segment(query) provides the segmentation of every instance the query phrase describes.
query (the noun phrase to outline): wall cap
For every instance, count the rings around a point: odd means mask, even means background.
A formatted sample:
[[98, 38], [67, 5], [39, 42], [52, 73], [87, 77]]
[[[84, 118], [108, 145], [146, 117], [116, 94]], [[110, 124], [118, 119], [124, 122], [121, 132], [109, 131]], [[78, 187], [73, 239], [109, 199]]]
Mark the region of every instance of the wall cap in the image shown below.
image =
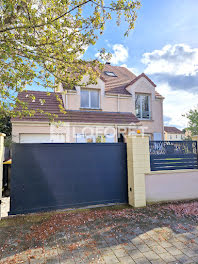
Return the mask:
[[2, 133], [0, 133], [0, 136], [6, 137], [6, 134]]
[[147, 138], [151, 136], [147, 135], [142, 135], [139, 134], [135, 135], [128, 135], [127, 138], [138, 138], [136, 137], [141, 138]]
[[172, 174], [181, 173], [194, 172], [198, 172], [198, 169], [182, 169], [180, 170], [168, 170], [164, 171], [166, 170], [156, 171], [152, 171], [148, 173], [145, 173], [146, 176], [160, 174]]

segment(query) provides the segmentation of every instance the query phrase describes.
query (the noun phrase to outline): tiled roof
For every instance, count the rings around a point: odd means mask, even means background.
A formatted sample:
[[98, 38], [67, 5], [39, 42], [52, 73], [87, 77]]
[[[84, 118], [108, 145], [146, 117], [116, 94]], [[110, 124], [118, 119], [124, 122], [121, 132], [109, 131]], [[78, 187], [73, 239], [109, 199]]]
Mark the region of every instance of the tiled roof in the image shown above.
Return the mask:
[[[104, 70], [101, 75], [100, 77], [105, 83], [105, 88], [106, 92], [111, 93], [123, 94], [127, 94], [130, 95], [130, 94], [126, 89], [126, 87], [129, 83], [132, 80], [136, 78], [136, 75], [134, 74], [126, 68], [124, 67], [117, 66], [113, 66], [109, 64], [105, 64]], [[117, 77], [112, 77], [105, 74], [105, 71], [113, 72], [116, 76]]]
[[[155, 88], [156, 86], [148, 76], [143, 73], [138, 76], [137, 76], [127, 69], [128, 68], [117, 66], [113, 66], [109, 64], [105, 64], [104, 70], [100, 77], [105, 83], [105, 88], [106, 92], [110, 93], [121, 94], [125, 94], [130, 95], [126, 88], [130, 85], [134, 84], [137, 81], [142, 77], [145, 77]], [[105, 71], [114, 72], [117, 77], [112, 77], [105, 74]], [[156, 97], [162, 99], [164, 98], [157, 92], [155, 92]]]
[[176, 127], [164, 126], [164, 131], [168, 133], [175, 134], [183, 134], [183, 132], [177, 128]]
[[[148, 76], [143, 73], [138, 76], [137, 76], [127, 69], [127, 68], [119, 66], [113, 66], [110, 64], [105, 64], [103, 71], [100, 76], [100, 77], [105, 83], [105, 89], [106, 93], [116, 94], [131, 95], [126, 88], [130, 85], [134, 83], [142, 77], [145, 77], [155, 88], [156, 86]], [[116, 76], [117, 77], [107, 75], [105, 72], [113, 72]], [[157, 92], [155, 92], [156, 97], [161, 99], [165, 99]], [[65, 90], [67, 88], [64, 83], [63, 86]]]
[[[34, 91], [23, 92], [18, 94], [19, 100], [28, 103], [28, 107], [32, 110], [40, 109], [44, 111], [49, 113], [58, 115], [57, 120], [65, 122], [72, 122], [95, 123], [102, 123], [123, 124], [137, 123], [140, 121], [131, 113], [106, 112], [100, 111], [67, 111], [66, 114], [60, 112], [59, 106], [60, 102], [55, 98], [55, 93], [51, 93], [49, 97], [46, 92]], [[13, 118], [12, 121], [49, 121], [49, 118], [45, 115], [37, 112], [34, 116], [31, 117], [29, 116], [21, 118]], [[35, 102], [32, 102], [31, 98], [26, 95], [35, 95]], [[45, 104], [42, 105], [39, 99], [45, 100]], [[61, 98], [61, 94], [58, 94], [60, 98]]]

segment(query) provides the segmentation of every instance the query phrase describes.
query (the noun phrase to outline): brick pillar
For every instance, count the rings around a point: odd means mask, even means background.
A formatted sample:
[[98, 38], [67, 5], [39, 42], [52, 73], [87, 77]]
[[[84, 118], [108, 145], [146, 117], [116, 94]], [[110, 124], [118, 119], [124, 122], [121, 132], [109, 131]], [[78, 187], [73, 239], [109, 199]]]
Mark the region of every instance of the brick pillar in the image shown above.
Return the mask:
[[5, 134], [1, 133], [0, 134], [0, 220], [1, 218], [1, 205], [2, 195], [2, 191], [3, 175], [3, 169], [4, 153], [4, 140]]
[[129, 204], [135, 207], [142, 207], [146, 206], [146, 200], [145, 179], [145, 173], [149, 173], [150, 171], [150, 165], [149, 142], [149, 136], [145, 135], [146, 136], [138, 135], [127, 136], [127, 154], [128, 176], [128, 190]]

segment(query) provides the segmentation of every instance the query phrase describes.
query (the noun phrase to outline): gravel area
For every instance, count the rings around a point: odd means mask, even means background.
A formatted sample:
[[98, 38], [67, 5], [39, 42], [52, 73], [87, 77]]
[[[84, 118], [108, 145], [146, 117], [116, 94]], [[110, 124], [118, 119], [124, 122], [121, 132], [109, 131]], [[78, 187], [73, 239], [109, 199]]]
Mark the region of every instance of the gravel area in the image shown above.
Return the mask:
[[3, 198], [2, 199], [1, 213], [1, 217], [7, 217], [8, 215], [9, 209], [10, 211], [10, 197], [5, 197]]

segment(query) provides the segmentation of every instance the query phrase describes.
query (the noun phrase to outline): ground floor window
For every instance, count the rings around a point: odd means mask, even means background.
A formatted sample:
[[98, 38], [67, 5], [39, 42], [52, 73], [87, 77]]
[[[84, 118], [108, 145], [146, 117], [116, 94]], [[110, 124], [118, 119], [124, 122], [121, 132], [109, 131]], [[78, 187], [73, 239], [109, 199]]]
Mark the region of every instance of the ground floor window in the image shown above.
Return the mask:
[[157, 132], [153, 133], [153, 140], [156, 141], [161, 141], [162, 139], [162, 134]]
[[113, 134], [101, 135], [96, 136], [94, 135], [77, 134], [76, 137], [76, 143], [113, 143], [115, 142], [114, 137], [114, 135]]

